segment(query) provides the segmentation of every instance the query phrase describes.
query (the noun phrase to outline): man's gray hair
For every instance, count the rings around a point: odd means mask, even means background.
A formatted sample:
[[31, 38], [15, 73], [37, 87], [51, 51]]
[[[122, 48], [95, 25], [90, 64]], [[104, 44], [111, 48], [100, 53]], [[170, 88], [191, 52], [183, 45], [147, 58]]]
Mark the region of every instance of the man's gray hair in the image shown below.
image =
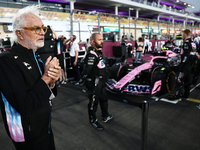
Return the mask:
[[16, 32], [17, 30], [21, 30], [23, 29], [21, 28], [26, 26], [25, 16], [29, 14], [32, 14], [38, 17], [39, 18], [40, 18], [39, 13], [39, 9], [40, 9], [39, 5], [32, 5], [28, 6], [22, 9], [20, 9], [14, 17], [13, 20], [13, 33], [12, 42], [17, 42], [17, 37]]

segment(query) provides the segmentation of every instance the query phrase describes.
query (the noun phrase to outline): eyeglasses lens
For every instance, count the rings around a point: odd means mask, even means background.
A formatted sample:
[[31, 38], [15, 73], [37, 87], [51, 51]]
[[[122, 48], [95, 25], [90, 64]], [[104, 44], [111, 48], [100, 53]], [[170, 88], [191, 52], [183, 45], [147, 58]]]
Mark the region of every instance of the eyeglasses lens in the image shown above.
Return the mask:
[[36, 29], [36, 33], [40, 33], [40, 29], [41, 31], [40, 27], [37, 27]]
[[46, 34], [47, 30], [47, 27], [43, 27], [43, 30]]

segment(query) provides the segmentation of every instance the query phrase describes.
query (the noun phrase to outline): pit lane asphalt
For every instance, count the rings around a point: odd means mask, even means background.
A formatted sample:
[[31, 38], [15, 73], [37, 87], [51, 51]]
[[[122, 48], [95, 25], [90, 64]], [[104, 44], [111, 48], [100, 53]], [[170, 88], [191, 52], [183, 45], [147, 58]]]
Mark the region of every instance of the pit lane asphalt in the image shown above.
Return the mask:
[[[58, 96], [53, 100], [52, 121], [52, 127], [54, 135], [56, 150], [134, 150], [141, 150], [141, 108], [112, 100], [109, 100], [109, 113], [113, 115], [114, 119], [107, 123], [101, 123], [104, 127], [105, 131], [99, 131], [93, 128], [89, 123], [87, 109], [88, 100], [86, 94], [83, 93], [81, 87], [67, 83], [66, 85], [62, 85], [58, 90]], [[198, 104], [191, 101], [181, 101], [176, 104], [173, 104], [160, 101], [150, 105], [148, 123], [149, 121], [148, 130], [148, 150], [200, 150], [200, 144], [199, 139], [200, 135], [199, 129], [200, 121], [200, 110], [195, 106]], [[5, 130], [1, 114], [0, 117], [0, 150], [13, 150], [15, 149], [11, 141], [8, 137]], [[191, 98], [198, 101], [200, 94], [200, 89], [198, 86], [190, 95]], [[97, 112], [97, 116], [101, 122], [101, 118], [100, 107]], [[143, 101], [142, 97], [131, 97], [137, 101]]]

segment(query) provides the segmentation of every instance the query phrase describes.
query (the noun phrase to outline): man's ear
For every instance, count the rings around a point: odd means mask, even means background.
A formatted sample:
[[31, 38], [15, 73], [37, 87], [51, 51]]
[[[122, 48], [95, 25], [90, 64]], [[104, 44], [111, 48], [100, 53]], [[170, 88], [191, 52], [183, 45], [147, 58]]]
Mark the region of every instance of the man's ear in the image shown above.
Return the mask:
[[95, 40], [93, 39], [92, 38], [92, 43], [96, 44], [95, 43]]
[[22, 31], [18, 30], [16, 30], [16, 34], [20, 40], [23, 40]]

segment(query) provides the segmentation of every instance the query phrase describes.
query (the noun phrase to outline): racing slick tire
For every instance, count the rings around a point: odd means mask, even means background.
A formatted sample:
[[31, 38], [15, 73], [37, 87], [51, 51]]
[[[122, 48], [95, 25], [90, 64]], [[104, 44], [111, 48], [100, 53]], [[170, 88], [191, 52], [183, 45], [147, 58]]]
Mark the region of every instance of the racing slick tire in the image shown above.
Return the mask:
[[154, 83], [160, 80], [161, 80], [161, 90], [159, 92], [160, 94], [164, 94], [170, 92], [175, 88], [176, 84], [176, 75], [174, 71], [172, 69], [164, 67], [158, 67], [154, 68], [154, 69], [152, 73], [151, 80], [151, 84], [153, 88], [154, 84]]
[[114, 80], [118, 81], [127, 74], [127, 70], [128, 70], [126, 65], [123, 63], [117, 63], [113, 64], [109, 71], [109, 78], [116, 79]]

